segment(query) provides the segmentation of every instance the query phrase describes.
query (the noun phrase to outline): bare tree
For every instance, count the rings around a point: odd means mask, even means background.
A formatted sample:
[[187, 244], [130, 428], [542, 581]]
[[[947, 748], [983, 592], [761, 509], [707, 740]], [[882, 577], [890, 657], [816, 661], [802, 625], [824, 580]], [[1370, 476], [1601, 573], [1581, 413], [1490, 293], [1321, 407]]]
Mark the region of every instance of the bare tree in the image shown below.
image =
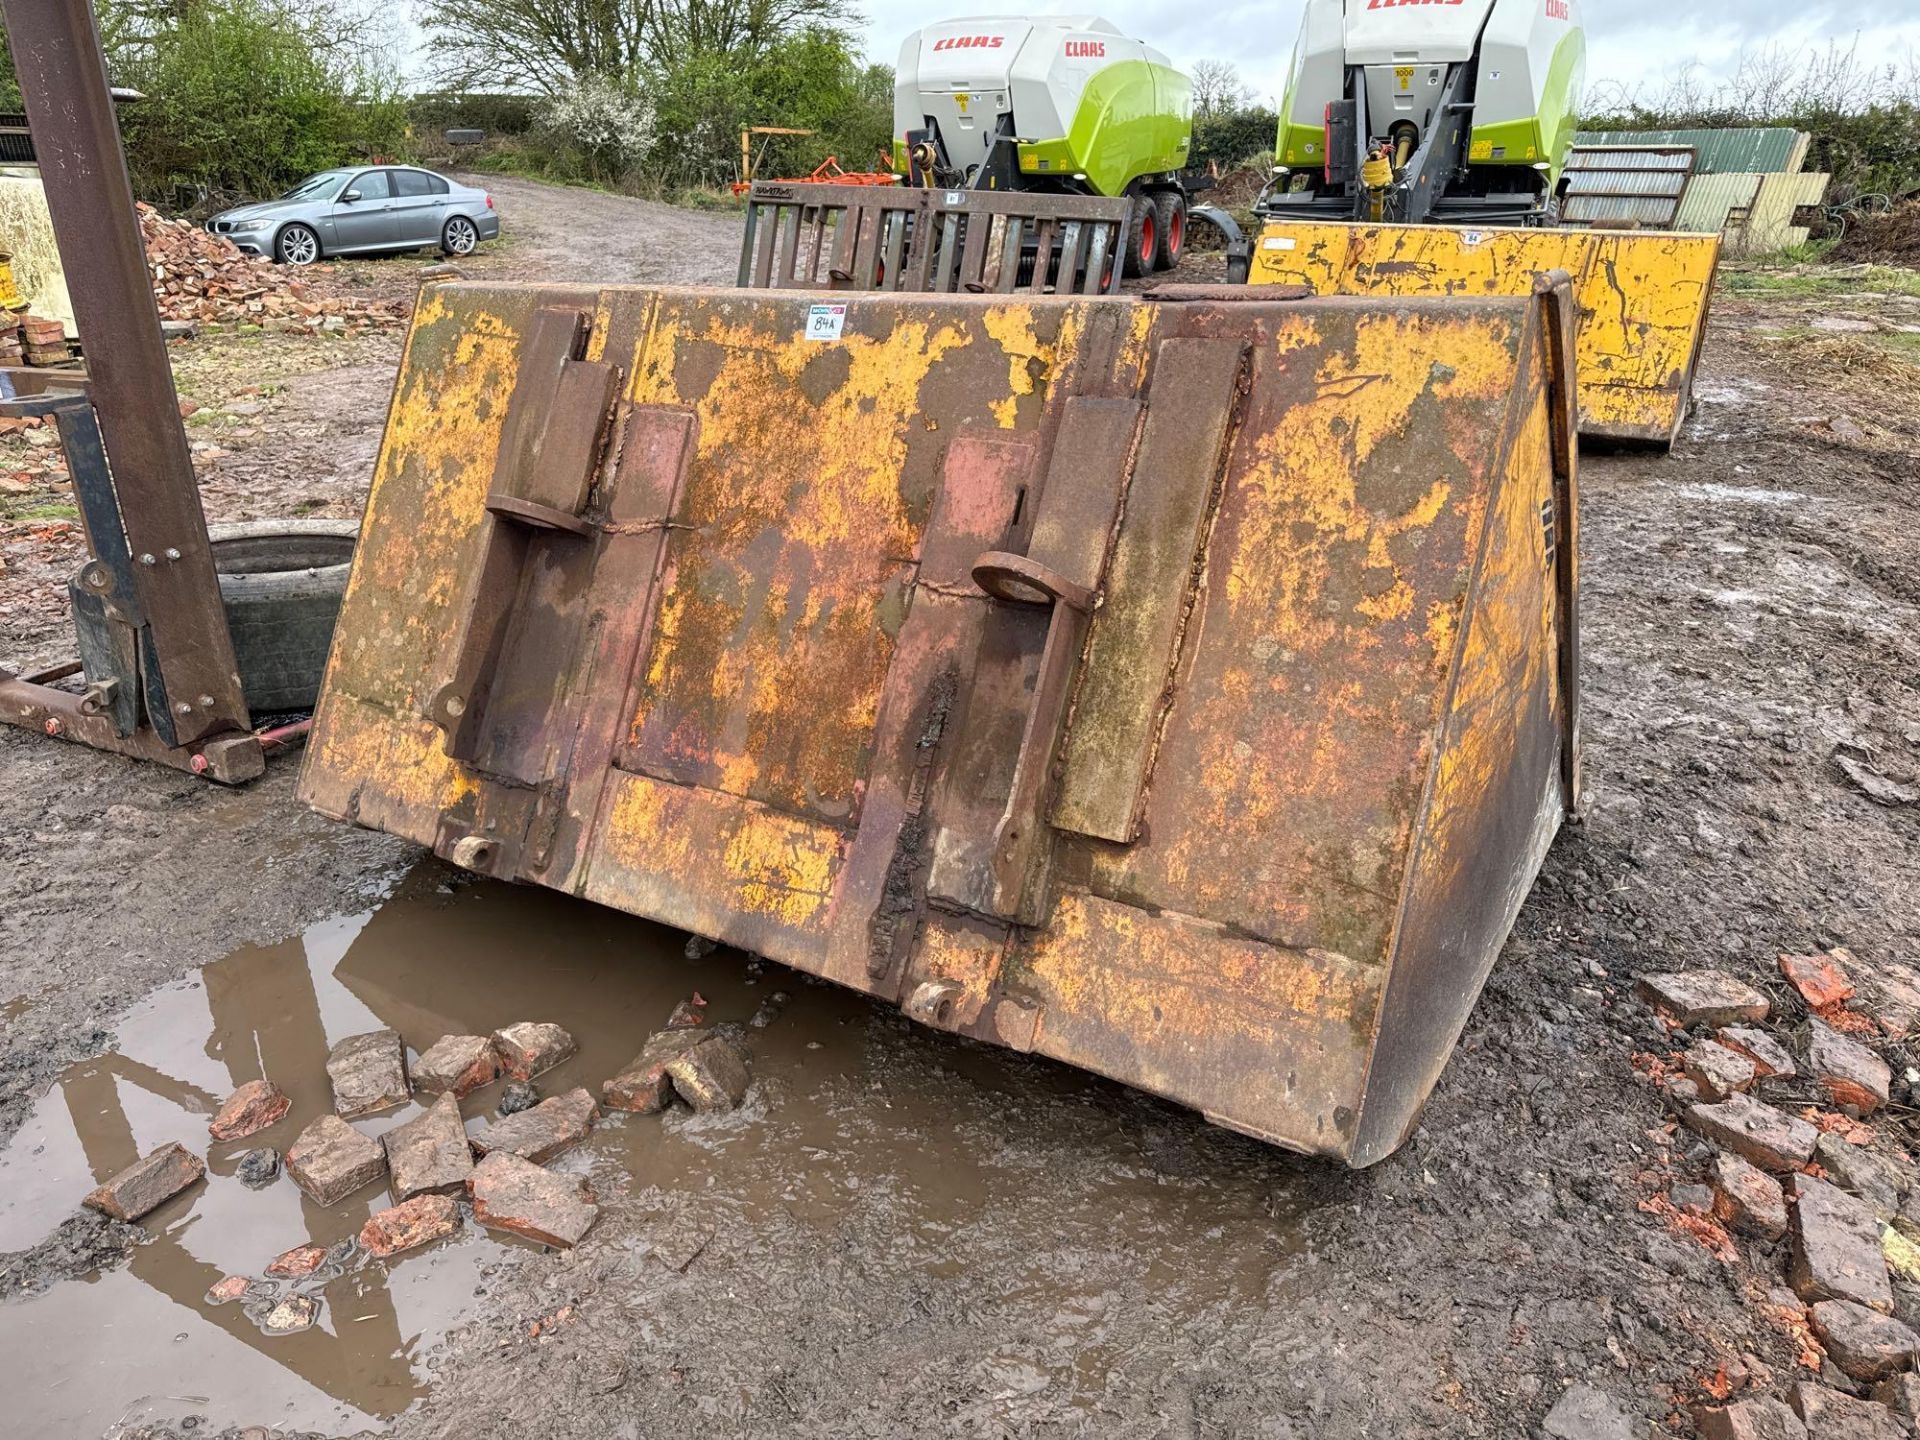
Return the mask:
[[1920, 63], [1912, 53], [1871, 63], [1860, 56], [1858, 42], [1834, 42], [1821, 49], [1794, 50], [1772, 45], [1739, 53], [1724, 79], [1716, 79], [1694, 60], [1669, 72], [1659, 87], [1603, 81], [1589, 93], [1584, 108], [1588, 116], [1672, 128], [1803, 123], [1818, 115], [1861, 115], [1875, 107], [1920, 103]]
[[655, 18], [652, 0], [417, 0], [414, 16], [427, 37], [429, 64], [437, 80], [451, 88], [554, 93], [583, 78], [595, 76], [630, 82], [645, 68]]
[[651, 0], [649, 39], [652, 55], [663, 65], [675, 57], [693, 54], [756, 54], [781, 37], [812, 25], [838, 26], [860, 20], [844, 0]]
[[556, 93], [592, 75], [632, 84], [649, 68], [661, 69], [696, 54], [753, 55], [783, 36], [811, 24], [838, 26], [858, 19], [845, 0], [484, 0], [416, 0], [416, 19], [427, 35], [429, 64], [437, 80], [451, 88]]
[[1252, 91], [1243, 85], [1233, 63], [1203, 59], [1194, 65], [1190, 76], [1195, 114], [1202, 117], [1233, 112], [1249, 105], [1253, 98]]
[[[342, 70], [397, 72], [400, 42], [399, 18], [383, 0], [256, 0], [257, 9], [269, 13], [290, 32], [297, 32], [320, 59]], [[103, 47], [111, 64], [150, 50], [158, 37], [192, 21], [210, 18], [218, 24], [221, 12], [206, 0], [95, 0], [95, 13]]]

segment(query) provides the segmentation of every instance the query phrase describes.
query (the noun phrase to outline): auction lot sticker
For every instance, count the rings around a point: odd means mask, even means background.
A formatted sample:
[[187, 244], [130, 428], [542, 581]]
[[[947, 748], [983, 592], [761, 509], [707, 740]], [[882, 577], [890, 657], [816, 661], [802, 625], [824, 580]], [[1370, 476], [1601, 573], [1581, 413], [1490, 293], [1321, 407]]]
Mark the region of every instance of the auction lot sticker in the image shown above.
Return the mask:
[[828, 341], [839, 340], [842, 336], [847, 308], [846, 304], [816, 304], [809, 308], [804, 337], [810, 341]]

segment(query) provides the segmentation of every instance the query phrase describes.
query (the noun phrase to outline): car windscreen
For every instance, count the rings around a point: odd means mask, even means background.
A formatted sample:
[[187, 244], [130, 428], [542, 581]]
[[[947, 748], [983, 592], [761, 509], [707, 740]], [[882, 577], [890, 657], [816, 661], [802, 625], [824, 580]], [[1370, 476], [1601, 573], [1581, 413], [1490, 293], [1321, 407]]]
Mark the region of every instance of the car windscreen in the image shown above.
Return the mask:
[[316, 199], [323, 196], [340, 184], [344, 176], [338, 171], [319, 173], [306, 178], [278, 198], [284, 200]]

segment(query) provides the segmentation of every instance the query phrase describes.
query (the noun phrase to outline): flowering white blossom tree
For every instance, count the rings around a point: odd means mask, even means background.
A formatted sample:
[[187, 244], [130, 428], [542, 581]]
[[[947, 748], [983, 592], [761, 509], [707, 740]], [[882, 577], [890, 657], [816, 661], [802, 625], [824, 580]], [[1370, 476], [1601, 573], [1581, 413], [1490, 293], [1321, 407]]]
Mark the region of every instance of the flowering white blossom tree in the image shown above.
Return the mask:
[[589, 75], [562, 88], [545, 103], [540, 114], [540, 129], [554, 144], [574, 150], [590, 178], [603, 181], [617, 179], [642, 160], [653, 143], [656, 129], [654, 108], [645, 97], [609, 78]]

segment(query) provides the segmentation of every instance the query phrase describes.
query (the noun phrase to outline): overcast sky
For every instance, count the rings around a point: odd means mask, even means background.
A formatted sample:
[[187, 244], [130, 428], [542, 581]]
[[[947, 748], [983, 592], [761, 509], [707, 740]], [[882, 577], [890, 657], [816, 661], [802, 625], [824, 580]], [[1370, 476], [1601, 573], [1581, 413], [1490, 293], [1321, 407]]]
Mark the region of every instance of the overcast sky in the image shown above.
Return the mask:
[[[1800, 54], [1837, 44], [1853, 48], [1865, 62], [1892, 67], [1908, 78], [1920, 73], [1920, 0], [1583, 0], [1589, 47], [1588, 91], [1606, 81], [1658, 92], [1675, 74], [1695, 66], [1710, 79], [1727, 78], [1743, 56], [1772, 50]], [[869, 59], [894, 64], [902, 38], [917, 25], [968, 14], [1047, 13], [1102, 14], [1126, 32], [1160, 48], [1181, 68], [1206, 59], [1233, 62], [1246, 86], [1267, 103], [1277, 105], [1301, 13], [1300, 0], [1031, 0], [1032, 9], [998, 0], [955, 0], [930, 5], [924, 0], [852, 0], [866, 18], [860, 29]], [[424, 71], [420, 32], [411, 22], [411, 4], [395, 0], [362, 0], [394, 17], [409, 73]]]
[[[1907, 69], [1920, 61], [1920, 0], [1721, 0], [1714, 4], [1678, 3], [1674, 0], [1587, 0], [1583, 7], [1590, 48], [1589, 84], [1604, 78], [1658, 87], [1671, 71], [1694, 60], [1716, 75], [1731, 71], [1741, 51], [1773, 46], [1795, 49], [1860, 38], [1860, 54]], [[1302, 9], [1295, 0], [1104, 0], [1094, 4], [1041, 0], [1030, 13], [1096, 13], [1167, 53], [1179, 67], [1207, 58], [1234, 62], [1244, 82], [1259, 95], [1277, 102]], [[856, 0], [867, 15], [866, 42], [870, 58], [893, 63], [902, 36], [930, 19], [969, 13], [1002, 14], [1022, 8], [991, 3], [929, 7], [924, 0]]]

